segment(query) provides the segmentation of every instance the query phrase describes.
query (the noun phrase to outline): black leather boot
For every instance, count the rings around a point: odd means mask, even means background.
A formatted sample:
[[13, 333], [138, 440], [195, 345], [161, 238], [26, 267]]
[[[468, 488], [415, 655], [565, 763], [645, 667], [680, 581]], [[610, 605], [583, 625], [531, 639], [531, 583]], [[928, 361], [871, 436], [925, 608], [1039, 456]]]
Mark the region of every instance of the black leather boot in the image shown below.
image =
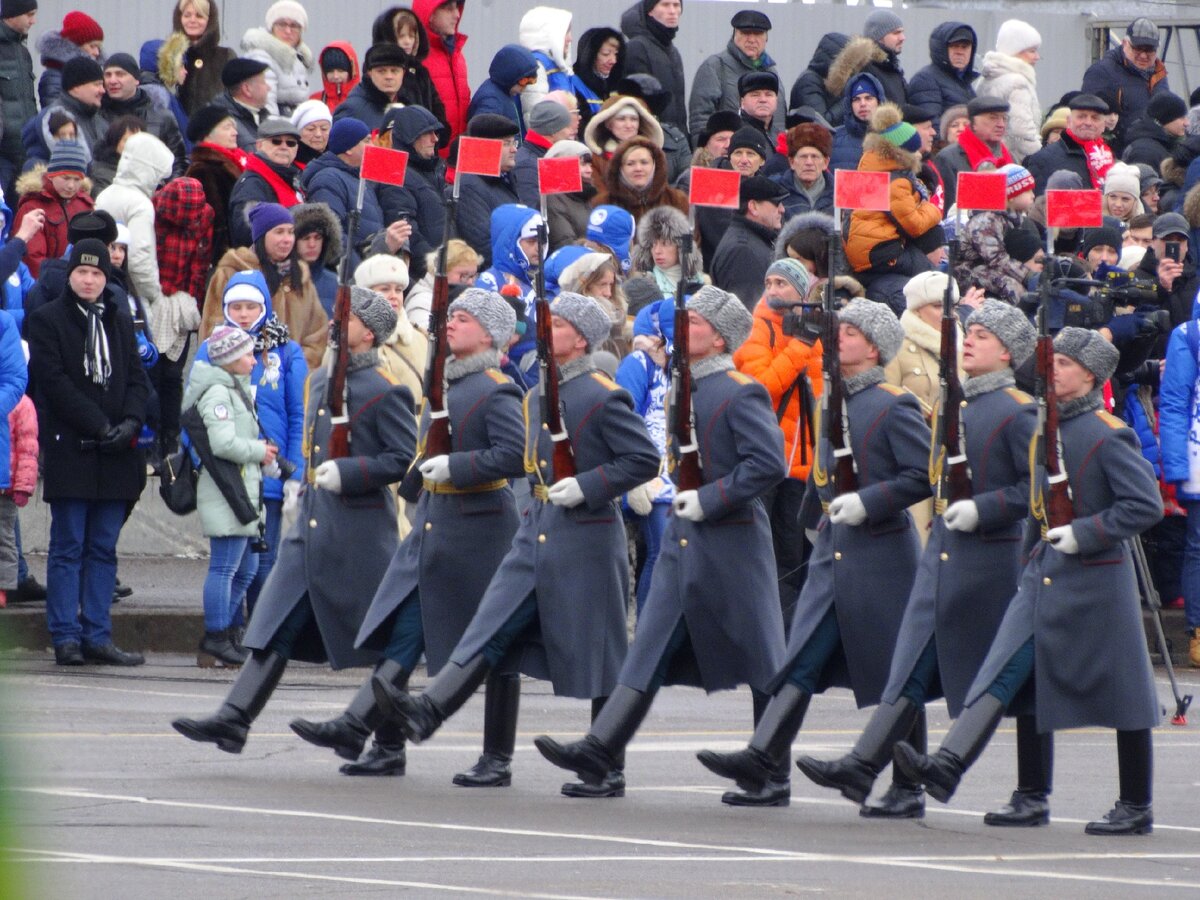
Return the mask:
[[894, 765], [897, 772], [911, 783], [924, 785], [929, 794], [942, 803], [947, 803], [954, 793], [965, 771], [976, 761], [993, 734], [1003, 715], [1004, 706], [995, 696], [986, 693], [973, 704], [965, 708], [955, 721], [938, 751], [932, 755], [922, 754], [902, 740], [896, 744], [894, 751]]
[[760, 793], [771, 779], [781, 759], [789, 758], [791, 745], [801, 726], [812, 696], [789, 682], [773, 697], [756, 727], [749, 745], [743, 750], [730, 753], [721, 753], [705, 750], [698, 752], [697, 757], [704, 766], [716, 774], [735, 781], [740, 789], [748, 794]]
[[1053, 759], [1053, 733], [1038, 734], [1035, 719], [1032, 715], [1017, 716], [1018, 787], [1003, 808], [986, 813], [983, 821], [986, 825], [1000, 827], [1035, 827], [1048, 824], [1050, 818], [1048, 799], [1051, 790]]
[[1113, 809], [1103, 816], [1101, 820], [1089, 822], [1085, 827], [1085, 833], [1090, 835], [1107, 836], [1140, 835], [1149, 834], [1153, 832], [1153, 816], [1151, 804], [1134, 805], [1118, 799]]
[[[590, 784], [584, 781], [563, 783], [560, 791], [565, 797], [586, 799], [609, 798], [619, 798], [625, 795], [625, 784], [624, 771], [625, 755], [623, 751], [615, 756], [615, 765], [599, 784]], [[595, 722], [608, 699], [607, 697], [598, 697], [591, 700], [591, 722]]]
[[876, 778], [891, 758], [893, 745], [911, 733], [918, 710], [911, 700], [901, 697], [896, 704], [882, 704], [877, 707], [850, 753], [836, 760], [822, 761], [809, 756], [800, 756], [795, 764], [808, 778], [820, 786], [835, 789], [852, 802], [862, 804], [870, 794]]
[[587, 736], [581, 740], [563, 745], [544, 735], [535, 739], [535, 745], [545, 758], [558, 767], [573, 771], [587, 784], [601, 786], [613, 770], [618, 768], [625, 748], [636, 732], [653, 702], [654, 692], [644, 693], [624, 685], [618, 684], [601, 711]]
[[476, 764], [467, 771], [458, 773], [453, 778], [454, 785], [472, 787], [505, 787], [510, 785], [512, 776], [511, 765], [514, 750], [520, 697], [520, 676], [516, 674], [504, 674], [492, 673], [487, 682], [485, 698], [483, 751]]
[[[789, 753], [785, 751], [776, 759], [773, 772], [760, 790], [756, 791], [730, 790], [722, 794], [721, 801], [727, 805], [751, 807], [786, 807], [790, 805], [790, 778], [791, 762]], [[761, 722], [773, 698], [757, 691], [752, 691], [754, 720], [756, 730]]]
[[359, 688], [344, 712], [331, 720], [315, 722], [299, 718], [293, 720], [288, 724], [292, 731], [306, 741], [316, 746], [332, 749], [338, 757], [352, 762], [358, 760], [367, 739], [383, 719], [382, 714], [378, 712], [370, 679], [366, 679]]
[[[859, 809], [860, 816], [869, 817], [897, 819], [908, 818], [923, 818], [925, 814], [924, 789], [920, 784], [911, 783], [893, 768], [892, 782], [883, 796], [875, 800], [866, 800]], [[909, 734], [906, 739], [909, 745], [922, 754], [927, 753], [927, 726], [925, 710], [920, 708], [913, 720]]]
[[415, 743], [419, 743], [433, 735], [443, 722], [467, 701], [487, 676], [490, 666], [482, 654], [474, 657], [463, 667], [449, 661], [421, 695], [414, 696], [376, 674], [371, 680], [377, 704], [384, 714], [398, 719], [405, 734]]
[[371, 746], [363, 757], [355, 762], [347, 763], [338, 768], [341, 774], [349, 776], [404, 776], [406, 769], [406, 755], [405, 736], [399, 722], [394, 719], [388, 719], [376, 728]]
[[180, 718], [173, 721], [172, 726], [183, 735], [194, 741], [216, 743], [219, 749], [231, 753], [240, 753], [244, 747], [250, 726], [261, 712], [277, 685], [289, 661], [277, 653], [260, 651], [253, 654], [242, 667], [224, 703], [213, 717], [199, 720]]
[[1084, 830], [1087, 834], [1108, 836], [1149, 834], [1153, 831], [1152, 794], [1152, 737], [1149, 729], [1133, 731], [1117, 731], [1117, 738], [1120, 790], [1120, 796], [1113, 809], [1100, 820], [1088, 823]]
[[199, 645], [197, 655], [197, 666], [203, 668], [226, 667], [236, 668], [244, 664], [249, 654], [234, 642], [232, 628], [213, 632], [206, 632]]

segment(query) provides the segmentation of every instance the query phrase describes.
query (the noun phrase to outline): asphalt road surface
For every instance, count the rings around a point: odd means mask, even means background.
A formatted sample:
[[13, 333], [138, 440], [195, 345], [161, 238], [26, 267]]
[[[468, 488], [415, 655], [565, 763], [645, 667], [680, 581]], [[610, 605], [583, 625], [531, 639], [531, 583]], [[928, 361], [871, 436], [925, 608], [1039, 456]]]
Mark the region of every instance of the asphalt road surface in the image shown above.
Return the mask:
[[[473, 763], [479, 748], [483, 696], [477, 695], [432, 741], [411, 750], [404, 778], [367, 779], [340, 777], [333, 754], [304, 744], [285, 727], [292, 717], [325, 718], [339, 713], [362, 673], [292, 666], [239, 757], [184, 740], [168, 726], [175, 715], [209, 715], [229, 687], [229, 673], [198, 671], [188, 657], [153, 656], [142, 670], [57, 669], [40, 654], [9, 656], [4, 662], [2, 748], [9, 788], [2, 803], [19, 821], [7, 862], [23, 867], [31, 896], [82, 898], [356, 897], [474, 895], [505, 897], [763, 898], [822, 894], [837, 897], [1160, 897], [1200, 895], [1200, 725], [1156, 730], [1155, 832], [1139, 839], [1084, 836], [1083, 823], [1106, 812], [1117, 795], [1115, 740], [1111, 731], [1083, 730], [1059, 734], [1051, 826], [1010, 830], [984, 827], [980, 816], [1006, 799], [1015, 781], [1014, 732], [1007, 721], [947, 808], [932, 801], [922, 821], [863, 821], [851, 804], [795, 775], [791, 807], [758, 811], [725, 807], [718, 800], [726, 785], [695, 762], [696, 749], [740, 747], [749, 736], [750, 698], [747, 690], [706, 697], [698, 690], [663, 690], [629, 753], [625, 799], [572, 801], [557, 793], [564, 776], [539, 756], [530, 741], [540, 732], [575, 737], [586, 726], [586, 703], [552, 697], [544, 683], [525, 682], [513, 787], [469, 790], [450, 785], [451, 775]], [[845, 691], [816, 698], [794, 751], [832, 757], [848, 750], [865, 719]], [[931, 744], [939, 741], [949, 721], [940, 702], [930, 708]], [[1184, 688], [1200, 694], [1200, 677], [1184, 671]], [[1171, 696], [1160, 670], [1160, 696]]]

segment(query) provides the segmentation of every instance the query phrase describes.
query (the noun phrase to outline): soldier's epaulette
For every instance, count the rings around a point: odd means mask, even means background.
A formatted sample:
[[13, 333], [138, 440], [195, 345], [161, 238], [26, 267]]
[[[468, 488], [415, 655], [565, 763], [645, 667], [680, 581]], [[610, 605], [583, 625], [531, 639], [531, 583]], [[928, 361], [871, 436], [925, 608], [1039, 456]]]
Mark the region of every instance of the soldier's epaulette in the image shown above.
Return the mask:
[[504, 384], [509, 383], [510, 379], [501, 370], [494, 368], [488, 368], [483, 371], [494, 381], [499, 384]]
[[400, 381], [385, 368], [381, 366], [374, 370], [387, 380], [393, 386], [400, 384]]
[[1118, 417], [1104, 410], [1098, 410], [1095, 415], [1108, 425], [1111, 429], [1120, 429], [1126, 427], [1126, 423]]
[[1022, 405], [1028, 405], [1034, 403], [1034, 399], [1028, 394], [1015, 387], [1009, 387], [1004, 390], [1015, 400]]
[[881, 382], [876, 386], [896, 396], [901, 396], [909, 392], [905, 388], [882, 382]]
[[615, 382], [602, 372], [591, 372], [591, 377], [609, 390], [614, 391], [619, 389], [619, 386]]
[[754, 380], [749, 376], [736, 370], [727, 370], [727, 375], [740, 385], [745, 385], [750, 383]]

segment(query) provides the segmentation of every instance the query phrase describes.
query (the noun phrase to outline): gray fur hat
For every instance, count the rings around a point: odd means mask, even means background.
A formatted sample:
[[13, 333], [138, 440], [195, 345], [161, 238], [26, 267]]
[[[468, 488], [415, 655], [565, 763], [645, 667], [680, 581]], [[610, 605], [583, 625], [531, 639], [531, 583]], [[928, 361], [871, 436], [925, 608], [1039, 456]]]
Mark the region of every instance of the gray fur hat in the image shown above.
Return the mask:
[[978, 325], [995, 335], [1008, 351], [1011, 357], [1011, 366], [1015, 369], [1021, 366], [1034, 350], [1037, 338], [1036, 332], [1026, 315], [1010, 304], [996, 299], [988, 299], [971, 314], [966, 322], [966, 327]]
[[696, 312], [712, 325], [725, 341], [727, 353], [733, 354], [744, 342], [750, 334], [753, 322], [752, 315], [742, 302], [736, 295], [711, 285], [705, 285], [693, 294], [687, 302], [687, 310]]
[[[677, 244], [681, 237], [689, 232], [688, 220], [684, 214], [670, 206], [660, 206], [647, 211], [638, 221], [635, 241], [631, 247], [632, 269], [641, 272], [651, 272], [654, 267], [652, 251], [654, 242], [658, 240], [668, 241]], [[699, 246], [694, 245], [690, 259], [690, 272], [697, 273], [703, 271], [704, 265]]]
[[594, 298], [569, 291], [561, 291], [551, 306], [552, 313], [569, 322], [585, 340], [589, 352], [597, 349], [611, 335], [612, 321], [608, 314]]
[[1072, 359], [1093, 374], [1096, 378], [1096, 388], [1100, 387], [1112, 377], [1118, 365], [1120, 354], [1113, 344], [1106, 340], [1097, 331], [1069, 326], [1061, 329], [1054, 339], [1054, 351]]
[[501, 352], [505, 350], [516, 326], [516, 316], [514, 308], [498, 293], [478, 287], [468, 287], [449, 305], [448, 314], [461, 310], [474, 317], [492, 337], [493, 348]]
[[879, 352], [879, 365], [885, 365], [893, 359], [901, 347], [904, 336], [903, 329], [895, 315], [886, 304], [863, 298], [855, 298], [837, 313], [839, 322], [852, 325], [860, 330]]
[[374, 335], [376, 348], [385, 344], [395, 330], [397, 323], [397, 314], [382, 295], [369, 289], [351, 285], [351, 311]]

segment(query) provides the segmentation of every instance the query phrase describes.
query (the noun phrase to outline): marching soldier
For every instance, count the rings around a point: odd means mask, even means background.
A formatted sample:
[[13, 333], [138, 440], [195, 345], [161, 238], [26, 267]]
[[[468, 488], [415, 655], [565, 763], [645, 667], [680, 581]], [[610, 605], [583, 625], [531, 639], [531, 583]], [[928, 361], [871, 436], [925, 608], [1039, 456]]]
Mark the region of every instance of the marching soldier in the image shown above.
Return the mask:
[[1157, 482], [1133, 432], [1103, 408], [1102, 385], [1115, 373], [1119, 352], [1094, 331], [1067, 326], [1054, 338], [1054, 385], [1057, 393], [1061, 455], [1074, 516], [1070, 524], [1048, 529], [1042, 537], [1044, 485], [1036, 483], [1031, 505], [1035, 518], [1029, 537], [1037, 542], [990, 650], [966, 697], [966, 705], [936, 753], [926, 756], [904, 742], [896, 744], [894, 763], [907, 777], [922, 782], [937, 801], [948, 802], [965, 772], [980, 756], [1003, 714], [1025, 687], [1032, 687], [1037, 729], [1044, 734], [1058, 729], [1094, 726], [1116, 728], [1120, 794], [1112, 811], [1084, 828], [1089, 835], [1148, 834], [1152, 829], [1151, 730], [1160, 718], [1153, 675], [1143, 631], [1135, 572], [1126, 541], [1155, 524], [1163, 514]]
[[[521, 392], [499, 369], [499, 348], [506, 348], [516, 323], [514, 309], [497, 293], [469, 287], [449, 307], [445, 338], [452, 357], [445, 363], [446, 405], [450, 423], [452, 452], [423, 461], [424, 490], [415, 511], [414, 527], [395, 554], [358, 633], [357, 645], [379, 650], [384, 654], [376, 670], [379, 677], [402, 689], [424, 650], [430, 672], [436, 674], [444, 665], [479, 605], [479, 600], [511, 544], [520, 522], [509, 481], [523, 472], [524, 427], [521, 410]], [[340, 716], [319, 724], [297, 718], [289, 726], [301, 737], [353, 761], [340, 769], [347, 775], [403, 775], [406, 763], [403, 732], [397, 719], [385, 716], [377, 706], [369, 677]], [[484, 752], [475, 768], [455, 776], [454, 783], [467, 786], [498, 786], [510, 783], [520, 685], [517, 671], [496, 671], [488, 679], [484, 719]], [[375, 739], [366, 757], [355, 763], [372, 731]], [[426, 413], [422, 433], [430, 426]]]
[[[637, 632], [615, 689], [584, 739], [563, 746], [545, 735], [534, 740], [539, 750], [552, 764], [576, 772], [586, 784], [599, 786], [619, 764], [662, 684], [687, 683], [712, 692], [748, 683], [754, 693], [756, 717], [766, 705], [768, 685], [781, 660], [784, 644], [769, 520], [761, 498], [786, 476], [781, 433], [765, 387], [734, 368], [732, 354], [750, 334], [752, 317], [736, 295], [706, 285], [688, 301], [690, 371], [694, 382], [692, 401], [704, 484], [697, 490], [682, 490], [676, 497]], [[771, 805], [787, 805], [786, 792]]]
[[[884, 382], [883, 366], [896, 355], [904, 336], [895, 315], [881, 303], [856, 298], [839, 311], [839, 364], [844, 383], [845, 415], [858, 483], [857, 490], [834, 496], [833, 449], [828, 435], [819, 430], [820, 444], [803, 507], [813, 512], [818, 497], [826, 511], [816, 524], [809, 574], [798, 600], [783, 663], [769, 686], [774, 695], [745, 750], [725, 754], [702, 750], [697, 758], [711, 771], [736, 781], [742, 792], [727, 792], [721, 800], [736, 805], [750, 797], [778, 795], [788, 790], [776, 774], [784, 766], [813, 694], [832, 686], [852, 687], [859, 708], [880, 702], [904, 610], [916, 573], [921, 544], [907, 508], [929, 495], [928, 464], [930, 434], [916, 397]], [[889, 808], [912, 805], [911, 792], [893, 791], [884, 799]], [[913, 724], [914, 737], [924, 736], [924, 717], [917, 716]]]
[[[954, 501], [934, 522], [905, 611], [884, 697], [850, 753], [829, 763], [802, 755], [796, 764], [814, 783], [836, 789], [853, 802], [863, 804], [881, 770], [891, 760], [893, 745], [906, 736], [928, 700], [944, 694], [951, 716], [960, 715], [967, 691], [985, 657], [1016, 588], [1021, 569], [1021, 537], [1029, 500], [1029, 445], [1038, 424], [1033, 399], [1015, 388], [1014, 372], [1033, 352], [1037, 334], [1024, 314], [1007, 303], [990, 299], [968, 318], [961, 363], [968, 377], [963, 386], [966, 402], [960, 417], [973, 497]], [[1039, 736], [1032, 716], [1018, 717], [1018, 787], [1010, 808], [987, 816], [984, 821], [993, 825], [1037, 824], [1049, 790], [1050, 735]], [[942, 448], [935, 446], [931, 475], [939, 478], [946, 460], [935, 457]], [[904, 809], [916, 813], [921, 794], [918, 787]], [[886, 814], [888, 807], [865, 806], [862, 815]], [[935, 408], [935, 420], [944, 412]]]
[[[608, 338], [612, 320], [594, 299], [563, 291], [552, 304], [552, 351], [559, 368], [562, 412], [578, 475], [551, 482], [552, 441], [538, 410], [538, 398], [532, 390], [524, 399], [526, 433], [524, 466], [533, 484], [533, 498], [513, 542], [450, 659], [423, 693], [414, 697], [379, 676], [373, 679], [378, 702], [401, 719], [405, 733], [417, 743], [428, 738], [467, 701], [492, 669], [515, 664], [526, 674], [551, 681], [556, 695], [591, 699], [594, 714], [612, 691], [627, 648], [626, 607], [629, 589], [627, 541], [618, 501], [629, 490], [656, 477], [660, 457], [627, 393], [596, 369], [591, 352]], [[601, 785], [566, 785], [563, 792], [576, 795], [618, 795], [624, 792], [623, 774], [616, 768]]]
[[407, 388], [396, 385], [380, 368], [376, 347], [392, 334], [397, 315], [380, 294], [352, 286], [348, 349], [351, 354], [346, 382], [352, 456], [334, 460], [327, 458], [331, 421], [326, 402], [327, 369], [319, 368], [309, 376], [306, 395], [305, 452], [308, 464], [308, 483], [300, 495], [297, 523], [281, 545], [276, 564], [261, 593], [243, 642], [252, 651], [217, 714], [202, 720], [175, 719], [171, 725], [190, 740], [215, 743], [226, 752], [241, 753], [251, 725], [268, 701], [290, 659], [329, 663], [335, 669], [373, 664], [379, 654], [355, 647], [355, 634], [398, 543], [395, 506], [388, 485], [401, 479], [414, 457], [416, 430], [412, 398]]

